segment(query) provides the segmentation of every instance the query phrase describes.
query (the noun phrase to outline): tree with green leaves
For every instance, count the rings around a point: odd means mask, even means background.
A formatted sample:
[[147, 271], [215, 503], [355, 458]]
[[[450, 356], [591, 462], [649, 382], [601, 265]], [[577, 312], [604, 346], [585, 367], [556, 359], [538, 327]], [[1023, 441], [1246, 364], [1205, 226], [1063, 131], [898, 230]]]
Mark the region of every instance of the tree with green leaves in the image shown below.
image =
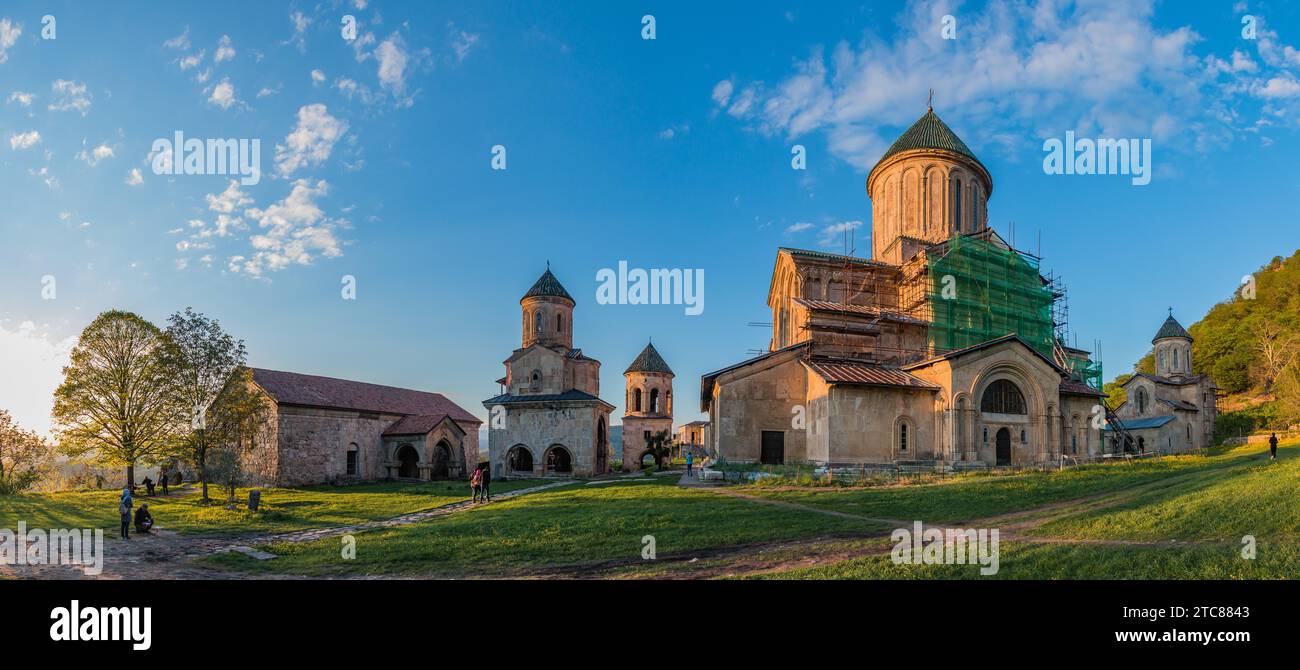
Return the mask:
[[41, 480], [45, 474], [51, 460], [52, 450], [45, 438], [33, 431], [25, 430], [15, 422], [7, 411], [0, 409], [0, 495], [13, 495], [29, 489]]
[[208, 501], [209, 485], [207, 457], [212, 445], [212, 433], [206, 424], [208, 411], [231, 379], [243, 368], [246, 352], [243, 341], [235, 339], [221, 328], [219, 322], [187, 307], [183, 312], [171, 314], [166, 334], [174, 345], [175, 356], [170, 362], [176, 385], [176, 402], [187, 409], [191, 420], [181, 439], [184, 458], [195, 467], [201, 486], [201, 501]]
[[249, 472], [249, 462], [258, 444], [271, 437], [273, 407], [270, 401], [253, 383], [251, 370], [241, 366], [231, 376], [216, 398], [207, 409], [205, 434], [210, 458], [206, 465], [212, 478], [226, 486], [230, 501], [234, 500], [236, 487], [245, 481]]
[[99, 464], [125, 468], [127, 486], [134, 486], [135, 465], [155, 463], [169, 456], [175, 448], [185, 416], [176, 399], [177, 395], [170, 365], [175, 356], [174, 348], [166, 334], [151, 323], [134, 313], [111, 310], [100, 314], [83, 331], [71, 352], [69, 364], [63, 368], [64, 380], [56, 390], [52, 415], [60, 449], [72, 459], [88, 458]]

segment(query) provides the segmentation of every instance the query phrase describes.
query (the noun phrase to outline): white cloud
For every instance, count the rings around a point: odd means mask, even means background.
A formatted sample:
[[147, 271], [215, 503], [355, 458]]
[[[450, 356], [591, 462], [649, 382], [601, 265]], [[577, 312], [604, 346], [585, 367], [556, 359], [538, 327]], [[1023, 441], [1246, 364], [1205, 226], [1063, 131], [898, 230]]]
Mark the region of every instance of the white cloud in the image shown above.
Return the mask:
[[862, 227], [863, 221], [854, 220], [837, 223], [825, 226], [819, 233], [818, 243], [824, 247], [829, 247], [842, 245], [845, 233]]
[[1257, 89], [1257, 95], [1264, 98], [1290, 98], [1300, 96], [1300, 81], [1297, 81], [1295, 77], [1288, 74], [1269, 79], [1265, 84]]
[[41, 136], [39, 132], [34, 130], [23, 133], [11, 133], [10, 140], [11, 149], [17, 150], [30, 148], [41, 142]]
[[312, 22], [312, 19], [300, 11], [293, 11], [289, 17], [293, 30], [291, 37], [284, 43], [295, 45], [301, 53], [306, 51], [305, 45], [306, 31]]
[[256, 96], [257, 98], [261, 98], [271, 96], [276, 94], [280, 92], [282, 86], [278, 86], [274, 88], [264, 87], [259, 90]]
[[188, 50], [191, 46], [189, 35], [190, 30], [187, 25], [182, 34], [167, 40], [163, 44], [164, 47], [177, 50]]
[[93, 167], [103, 160], [110, 157], [114, 156], [114, 149], [106, 144], [102, 143], [87, 151], [84, 147], [75, 157]]
[[301, 107], [298, 112], [298, 121], [296, 127], [286, 136], [284, 145], [276, 145], [276, 168], [282, 176], [288, 176], [301, 167], [319, 165], [328, 158], [335, 144], [348, 129], [348, 123], [330, 115], [325, 105], [317, 103]]
[[313, 85], [319, 85], [326, 80], [326, 76], [324, 72], [318, 69], [313, 69], [310, 74]]
[[69, 354], [76, 341], [75, 337], [59, 339], [46, 330], [39, 329], [30, 321], [24, 321], [15, 327], [0, 323], [0, 368], [6, 371], [4, 384], [0, 384], [0, 406], [10, 412], [15, 421], [24, 427], [45, 434], [49, 433], [54, 391], [62, 382], [62, 368], [69, 364]]
[[799, 222], [788, 226], [784, 231], [791, 234], [801, 232], [812, 228], [814, 224], [806, 222]]
[[[759, 80], [719, 81], [711, 92], [715, 106], [757, 132], [789, 140], [814, 133], [824, 134], [832, 154], [862, 169], [870, 168], [896, 136], [924, 112], [928, 89], [935, 89], [934, 110], [977, 151], [992, 144], [1038, 153], [1043, 137], [1058, 136], [1066, 130], [1113, 137], [1155, 137], [1181, 132], [1188, 139], [1181, 143], [1189, 152], [1222, 143], [1226, 130], [1213, 119], [1233, 117], [1207, 70], [1249, 73], [1253, 62], [1244, 54], [1208, 65], [1192, 51], [1202, 40], [1191, 28], [1156, 25], [1151, 3], [1103, 2], [1042, 3], [1035, 6], [993, 3], [984, 8], [963, 9], [960, 59], [953, 56], [954, 42], [940, 38], [941, 16], [950, 11], [940, 3], [911, 3], [895, 18], [896, 34], [886, 37], [871, 31], [857, 41], [812, 48], [785, 77], [770, 83]], [[1286, 88], [1281, 81], [1275, 88], [1261, 87], [1258, 91], [1283, 92]], [[1285, 49], [1273, 49], [1276, 60], [1285, 60]]]
[[7, 101], [10, 102], [16, 102], [25, 107], [29, 107], [36, 96], [31, 93], [17, 91], [12, 92]]
[[218, 43], [218, 46], [214, 55], [214, 63], [220, 63], [226, 60], [230, 60], [235, 57], [236, 52], [232, 45], [231, 38], [227, 35], [222, 35]]
[[730, 99], [734, 89], [734, 84], [729, 80], [721, 80], [713, 87], [711, 96], [716, 105], [721, 107], [725, 107]]
[[179, 68], [183, 71], [188, 70], [198, 66], [201, 62], [207, 51], [201, 51], [196, 54], [189, 54], [178, 59]]
[[449, 26], [450, 30], [450, 42], [452, 50], [455, 55], [457, 63], [463, 62], [473, 46], [478, 42], [480, 36], [458, 29], [453, 26]]
[[132, 168], [129, 172], [126, 178], [125, 183], [130, 186], [134, 186], [142, 184], [144, 180], [140, 168]]
[[331, 258], [341, 256], [340, 243], [335, 234], [337, 227], [345, 222], [329, 220], [314, 200], [328, 193], [328, 184], [322, 180], [312, 184], [309, 180], [299, 179], [294, 182], [289, 196], [265, 209], [250, 208], [247, 213], [264, 232], [250, 237], [254, 251], [251, 257], [240, 255], [231, 257], [227, 266], [230, 271], [261, 278], [266, 271], [280, 271], [292, 265], [309, 265], [318, 257]]
[[235, 88], [230, 82], [228, 78], [223, 78], [221, 82], [211, 88], [211, 92], [207, 101], [224, 109], [228, 109], [238, 101], [235, 95]]
[[381, 87], [387, 89], [395, 94], [400, 94], [405, 90], [406, 84], [405, 77], [409, 56], [405, 48], [404, 42], [398, 34], [394, 33], [376, 47], [374, 54], [379, 63], [378, 70], [378, 76]]
[[85, 84], [74, 81], [60, 79], [53, 82], [51, 86], [54, 100], [48, 106], [49, 111], [70, 111], [74, 110], [80, 112], [82, 116], [86, 115], [91, 105], [92, 95], [88, 92]]
[[11, 23], [8, 18], [0, 19], [0, 64], [6, 63], [8, 56], [8, 49], [15, 45], [22, 32], [22, 28], [20, 24]]
[[209, 210], [217, 213], [215, 228], [206, 228], [203, 221], [197, 219], [190, 221], [190, 226], [204, 229], [197, 234], [198, 237], [209, 237], [214, 235], [218, 237], [226, 237], [233, 230], [246, 228], [239, 211], [254, 204], [254, 200], [242, 191], [240, 183], [237, 179], [231, 179], [226, 190], [219, 194], [207, 194], [206, 199]]

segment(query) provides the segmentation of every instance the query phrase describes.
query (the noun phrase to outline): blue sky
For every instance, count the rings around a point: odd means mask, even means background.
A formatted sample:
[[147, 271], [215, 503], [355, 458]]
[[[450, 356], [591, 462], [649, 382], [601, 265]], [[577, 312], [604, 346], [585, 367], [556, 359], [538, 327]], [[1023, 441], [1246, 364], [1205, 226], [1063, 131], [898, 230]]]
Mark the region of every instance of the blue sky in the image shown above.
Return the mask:
[[[1300, 151], [1300, 9], [1280, 3], [841, 3], [825, 2], [405, 3], [340, 1], [313, 3], [6, 3], [0, 9], [0, 203], [0, 402], [24, 424], [44, 430], [61, 359], [76, 334], [104, 308], [131, 309], [156, 322], [188, 305], [217, 318], [248, 345], [252, 365], [441, 391], [479, 415], [519, 337], [518, 299], [549, 263], [576, 300], [575, 344], [603, 362], [602, 396], [622, 408], [622, 371], [650, 338], [676, 371], [677, 421], [697, 419], [699, 374], [736, 363], [767, 344], [765, 294], [778, 245], [843, 250], [841, 229], [854, 229], [859, 256], [869, 254], [870, 214], [864, 176], [889, 143], [925, 110], [927, 89], [935, 88], [934, 109], [976, 152], [994, 176], [988, 219], [1006, 236], [1014, 220], [1018, 247], [1040, 252], [1069, 285], [1071, 326], [1085, 348], [1100, 339], [1109, 377], [1140, 358], [1169, 306], [1189, 326], [1268, 258], [1296, 250], [1294, 158]], [[1069, 130], [1085, 136], [1151, 138], [1155, 175], [1150, 185], [1135, 188], [1126, 177], [1044, 175], [1042, 143]], [[261, 180], [232, 188], [230, 175], [156, 175], [149, 159], [153, 142], [181, 130], [187, 137], [261, 139]], [[595, 274], [621, 261], [633, 267], [704, 269], [704, 314], [687, 317], [681, 305], [598, 305]], [[791, 170], [790, 149], [807, 147], [807, 170]], [[357, 300], [340, 298], [342, 276], [356, 277]], [[494, 145], [506, 147], [507, 170], [490, 167]], [[956, 40], [940, 38], [945, 14], [956, 18]], [[655, 17], [656, 40], [641, 39], [644, 14]], [[342, 16], [356, 17], [356, 40], [341, 36]], [[55, 40], [41, 39], [45, 14], [55, 17]], [[1244, 39], [1242, 16], [1255, 16], [1256, 39]], [[45, 277], [55, 279], [55, 299], [42, 297]]]

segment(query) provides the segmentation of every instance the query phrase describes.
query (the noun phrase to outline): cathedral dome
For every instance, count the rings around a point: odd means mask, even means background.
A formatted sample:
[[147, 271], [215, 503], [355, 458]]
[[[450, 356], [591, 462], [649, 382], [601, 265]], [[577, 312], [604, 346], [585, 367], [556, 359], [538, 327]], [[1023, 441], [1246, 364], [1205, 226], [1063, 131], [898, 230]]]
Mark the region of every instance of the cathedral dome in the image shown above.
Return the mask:
[[879, 162], [901, 152], [917, 149], [941, 149], [964, 155], [978, 163], [978, 159], [969, 147], [929, 108], [926, 113], [921, 117], [893, 143], [881, 158]]
[[558, 297], [574, 302], [573, 298], [570, 295], [551, 272], [549, 267], [544, 273], [526, 293], [520, 301], [536, 297]]
[[1185, 328], [1170, 314], [1156, 334], [1152, 341], [1154, 343], [1160, 340], [1168, 338], [1181, 338], [1190, 341], [1193, 339]]

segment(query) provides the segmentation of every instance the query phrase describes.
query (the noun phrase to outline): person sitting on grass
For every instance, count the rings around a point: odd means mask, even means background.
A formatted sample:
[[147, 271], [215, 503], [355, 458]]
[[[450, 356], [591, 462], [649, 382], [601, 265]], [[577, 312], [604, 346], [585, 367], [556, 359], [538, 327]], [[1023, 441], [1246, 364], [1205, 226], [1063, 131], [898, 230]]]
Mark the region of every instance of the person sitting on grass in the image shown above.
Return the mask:
[[482, 463], [479, 467], [481, 474], [480, 478], [481, 494], [481, 500], [484, 502], [490, 502], [490, 487], [491, 477], [490, 464], [486, 463]]
[[147, 503], [142, 503], [135, 515], [135, 528], [138, 533], [148, 534], [154, 523], [151, 513], [149, 512]]
[[475, 469], [471, 475], [470, 481], [472, 492], [472, 499], [475, 503], [479, 502], [481, 490], [481, 469]]

